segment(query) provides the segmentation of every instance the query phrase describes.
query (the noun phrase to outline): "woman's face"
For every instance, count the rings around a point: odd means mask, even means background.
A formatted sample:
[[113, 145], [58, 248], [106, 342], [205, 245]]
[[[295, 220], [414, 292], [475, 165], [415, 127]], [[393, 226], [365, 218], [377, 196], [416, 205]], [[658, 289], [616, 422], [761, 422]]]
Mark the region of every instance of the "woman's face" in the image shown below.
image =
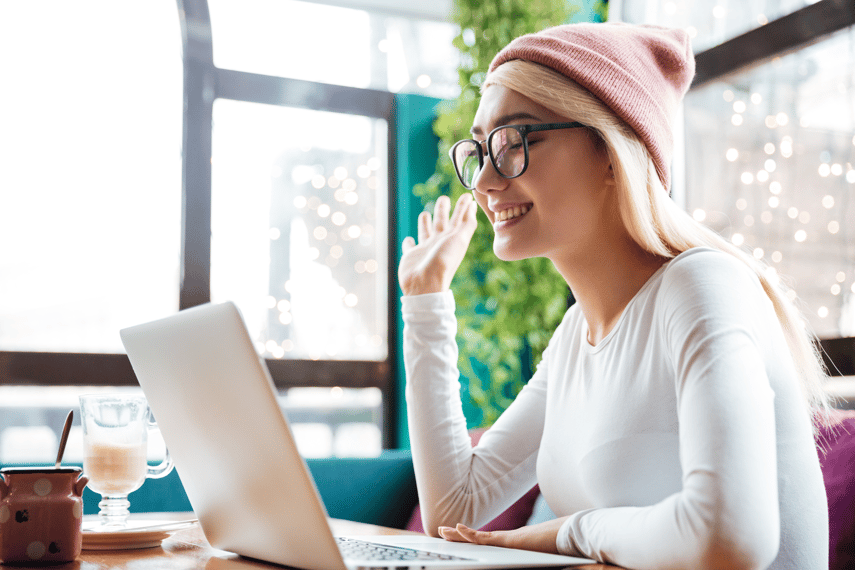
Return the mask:
[[[595, 144], [595, 136], [582, 127], [530, 133], [528, 137], [529, 147], [529, 162], [526, 171], [518, 178], [506, 179], [498, 174], [486, 154], [483, 168], [475, 180], [474, 196], [494, 228], [494, 251], [499, 258], [507, 261], [535, 257], [547, 257], [557, 263], [596, 250], [604, 231], [612, 231], [616, 212], [614, 184], [605, 147]], [[482, 96], [472, 130], [474, 139], [481, 141], [495, 128], [501, 125], [564, 122], [576, 119], [560, 116], [513, 90], [496, 84], [487, 87]]]

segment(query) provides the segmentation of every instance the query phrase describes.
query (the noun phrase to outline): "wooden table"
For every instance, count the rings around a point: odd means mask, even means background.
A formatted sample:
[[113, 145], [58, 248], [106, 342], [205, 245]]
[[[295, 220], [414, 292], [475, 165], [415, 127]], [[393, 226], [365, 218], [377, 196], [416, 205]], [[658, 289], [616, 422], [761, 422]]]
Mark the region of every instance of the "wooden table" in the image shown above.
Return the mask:
[[[197, 525], [191, 528], [179, 531], [162, 542], [162, 547], [134, 550], [108, 551], [84, 550], [79, 558], [71, 563], [47, 567], [58, 570], [272, 570], [284, 568], [238, 557], [237, 555], [211, 547], [205, 538], [199, 526]], [[407, 531], [335, 519], [330, 520], [335, 535], [354, 535], [413, 534]], [[150, 518], [162, 520], [180, 520], [194, 517], [193, 513], [151, 513]], [[580, 570], [604, 570], [617, 567], [600, 564], [590, 564], [571, 567]], [[2, 565], [0, 570], [33, 570], [33, 566], [23, 567]]]

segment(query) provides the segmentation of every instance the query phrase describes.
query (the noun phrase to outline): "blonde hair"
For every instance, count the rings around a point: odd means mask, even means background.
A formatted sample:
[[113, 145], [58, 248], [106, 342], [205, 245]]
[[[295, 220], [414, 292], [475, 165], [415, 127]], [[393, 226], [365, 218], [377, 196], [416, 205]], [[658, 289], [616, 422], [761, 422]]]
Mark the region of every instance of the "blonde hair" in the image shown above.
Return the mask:
[[814, 427], [828, 418], [829, 399], [822, 385], [827, 376], [817, 345], [805, 319], [795, 305], [767, 275], [768, 267], [709, 228], [696, 221], [670, 198], [658, 176], [646, 147], [631, 128], [596, 97], [567, 77], [547, 67], [524, 60], [514, 60], [505, 63], [488, 75], [482, 89], [494, 84], [502, 85], [520, 93], [557, 114], [583, 123], [596, 132], [606, 147], [619, 191], [618, 204], [621, 218], [631, 237], [646, 251], [669, 259], [693, 247], [706, 246], [725, 252], [739, 259], [752, 269], [772, 303], [788, 344], [808, 409], [812, 415]]

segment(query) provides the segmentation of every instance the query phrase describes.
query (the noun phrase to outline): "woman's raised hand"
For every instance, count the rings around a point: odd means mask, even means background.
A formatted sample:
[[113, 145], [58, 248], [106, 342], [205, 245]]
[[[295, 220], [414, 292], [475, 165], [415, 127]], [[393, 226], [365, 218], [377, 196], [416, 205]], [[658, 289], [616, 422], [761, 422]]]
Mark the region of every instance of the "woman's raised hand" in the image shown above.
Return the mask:
[[436, 200], [433, 218], [429, 212], [421, 213], [418, 220], [418, 243], [410, 236], [405, 238], [402, 245], [403, 252], [398, 271], [399, 282], [404, 295], [415, 295], [445, 291], [449, 288], [453, 277], [464, 256], [477, 225], [476, 217], [477, 205], [471, 193], [466, 193], [459, 198], [449, 218], [450, 200], [447, 196], [441, 196]]

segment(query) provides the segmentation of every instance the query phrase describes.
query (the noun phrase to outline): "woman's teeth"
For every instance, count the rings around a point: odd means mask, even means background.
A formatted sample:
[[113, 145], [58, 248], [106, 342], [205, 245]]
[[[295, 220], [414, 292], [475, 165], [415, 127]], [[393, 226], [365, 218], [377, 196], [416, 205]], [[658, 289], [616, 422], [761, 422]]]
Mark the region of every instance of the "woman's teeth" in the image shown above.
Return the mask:
[[527, 213], [530, 209], [530, 205], [524, 205], [520, 206], [517, 206], [498, 212], [496, 216], [496, 221], [504, 221], [519, 217]]

